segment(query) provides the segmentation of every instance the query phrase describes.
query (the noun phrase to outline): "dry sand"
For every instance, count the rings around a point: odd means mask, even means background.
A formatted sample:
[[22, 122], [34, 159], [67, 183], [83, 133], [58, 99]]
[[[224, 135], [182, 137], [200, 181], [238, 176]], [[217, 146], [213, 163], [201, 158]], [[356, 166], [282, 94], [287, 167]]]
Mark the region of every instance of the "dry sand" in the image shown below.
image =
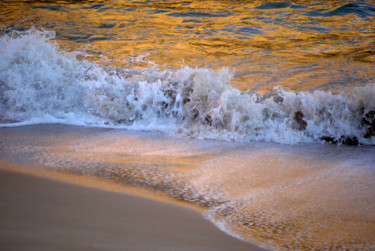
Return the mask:
[[0, 250], [7, 250], [263, 250], [251, 244], [232, 237], [221, 231], [203, 217], [200, 212], [186, 207], [126, 194], [81, 186], [27, 174], [4, 170], [0, 170]]

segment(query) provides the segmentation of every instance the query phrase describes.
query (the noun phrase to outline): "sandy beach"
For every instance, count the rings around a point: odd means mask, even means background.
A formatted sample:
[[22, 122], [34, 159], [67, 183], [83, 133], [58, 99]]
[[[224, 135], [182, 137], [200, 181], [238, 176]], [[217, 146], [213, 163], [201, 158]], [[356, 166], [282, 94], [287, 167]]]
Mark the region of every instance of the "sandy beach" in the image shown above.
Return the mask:
[[2, 169], [0, 173], [0, 199], [1, 203], [0, 216], [0, 245], [3, 250], [262, 250], [262, 249], [228, 235], [218, 229], [203, 217], [199, 211], [173, 204], [118, 192], [114, 192], [71, 184], [43, 177]]
[[176, 0], [40, 1], [5, 0], [0, 3], [0, 250], [254, 250], [375, 250], [375, 1], [268, 1], [220, 1]]

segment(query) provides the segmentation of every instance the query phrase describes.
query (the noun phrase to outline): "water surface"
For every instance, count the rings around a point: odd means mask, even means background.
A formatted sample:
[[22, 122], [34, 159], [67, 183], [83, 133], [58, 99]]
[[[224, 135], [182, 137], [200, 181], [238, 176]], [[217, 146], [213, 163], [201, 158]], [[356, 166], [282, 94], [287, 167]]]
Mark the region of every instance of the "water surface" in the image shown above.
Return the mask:
[[0, 2], [0, 159], [30, 164], [45, 168], [82, 175], [103, 177], [113, 182], [159, 190], [170, 196], [207, 207], [206, 217], [227, 233], [263, 246], [280, 250], [368, 250], [375, 249], [375, 194], [374, 179], [375, 171], [375, 5], [375, 1], [151, 1], [10, 1]]
[[81, 175], [105, 178], [112, 182], [160, 191], [174, 198], [206, 207], [208, 210], [204, 215], [224, 231], [239, 238], [270, 248], [281, 250], [320, 250], [324, 249], [339, 250], [365, 250], [374, 248], [375, 225], [375, 148], [367, 146], [344, 146], [313, 144], [307, 144], [288, 146], [279, 144], [258, 142], [253, 144], [232, 142], [220, 142], [212, 140], [180, 139], [157, 133], [112, 129], [77, 127], [58, 125], [39, 125], [13, 128], [0, 128], [0, 158], [5, 161], [25, 164], [31, 166]]
[[242, 90], [254, 90], [265, 92], [278, 85], [297, 90], [312, 90], [319, 89], [330, 90], [340, 89], [345, 86], [364, 85], [374, 81], [375, 37], [375, 6], [373, 1], [298, 1], [292, 2], [268, 1], [141, 1], [8, 1], [1, 4], [1, 28], [28, 29], [33, 26], [55, 31], [57, 40], [62, 49], [99, 63], [126, 68], [142, 68], [157, 65], [161, 68], [177, 68], [184, 66], [218, 69], [225, 67], [236, 70], [233, 85]]

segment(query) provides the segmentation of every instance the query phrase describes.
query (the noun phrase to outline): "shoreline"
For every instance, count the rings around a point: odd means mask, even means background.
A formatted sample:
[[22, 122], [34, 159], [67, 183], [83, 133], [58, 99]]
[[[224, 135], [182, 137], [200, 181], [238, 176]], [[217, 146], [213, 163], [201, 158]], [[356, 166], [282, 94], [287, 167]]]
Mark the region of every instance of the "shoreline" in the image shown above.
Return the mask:
[[7, 171], [16, 173], [55, 181], [77, 186], [101, 190], [133, 196], [135, 196], [170, 204], [188, 208], [202, 213], [210, 209], [196, 204], [190, 203], [168, 196], [160, 191], [118, 183], [116, 183], [105, 178], [94, 176], [88, 176], [71, 173], [67, 171], [51, 170], [39, 168], [36, 166], [31, 165], [27, 167], [25, 165], [14, 163], [10, 163], [0, 159], [0, 171]]
[[49, 171], [34, 169], [27, 169], [19, 166], [0, 161], [0, 199], [3, 205], [0, 210], [0, 243], [2, 247], [9, 249], [25, 250], [31, 247], [40, 250], [61, 249], [119, 250], [177, 250], [265, 250], [252, 244], [233, 237], [223, 232], [202, 216], [204, 209], [197, 206], [189, 206], [182, 202], [178, 203], [173, 199], [150, 192], [144, 192], [137, 188], [133, 189], [88, 177], [81, 177], [65, 173], [56, 175], [57, 171]]

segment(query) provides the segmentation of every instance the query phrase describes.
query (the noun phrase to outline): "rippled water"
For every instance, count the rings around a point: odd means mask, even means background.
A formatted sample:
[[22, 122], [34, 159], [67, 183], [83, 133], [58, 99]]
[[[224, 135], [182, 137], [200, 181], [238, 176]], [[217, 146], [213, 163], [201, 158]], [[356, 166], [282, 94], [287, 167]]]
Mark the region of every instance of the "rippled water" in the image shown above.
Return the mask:
[[[375, 142], [375, 1], [141, 1], [25, 1], [0, 2], [0, 160], [32, 163], [40, 167], [92, 176], [104, 177], [116, 182], [160, 190], [171, 196], [208, 207], [206, 216], [227, 232], [267, 247], [285, 250], [357, 249], [370, 250], [375, 248], [374, 146]], [[90, 127], [75, 127], [56, 125], [39, 125], [46, 123], [70, 124]], [[341, 144], [358, 145], [349, 148]], [[122, 131], [126, 129], [149, 132]]]
[[142, 68], [157, 65], [161, 68], [178, 68], [183, 65], [218, 69], [224, 67], [236, 70], [233, 84], [242, 90], [254, 90], [265, 92], [278, 85], [290, 88], [294, 90], [339, 89], [345, 86], [364, 85], [375, 81], [375, 8], [374, 1], [297, 1], [293, 2], [269, 1], [141, 1], [9, 1], [1, 3], [0, 12], [1, 28], [27, 29], [33, 26], [56, 31], [56, 38], [62, 50], [74, 53], [95, 62], [129, 68]]

